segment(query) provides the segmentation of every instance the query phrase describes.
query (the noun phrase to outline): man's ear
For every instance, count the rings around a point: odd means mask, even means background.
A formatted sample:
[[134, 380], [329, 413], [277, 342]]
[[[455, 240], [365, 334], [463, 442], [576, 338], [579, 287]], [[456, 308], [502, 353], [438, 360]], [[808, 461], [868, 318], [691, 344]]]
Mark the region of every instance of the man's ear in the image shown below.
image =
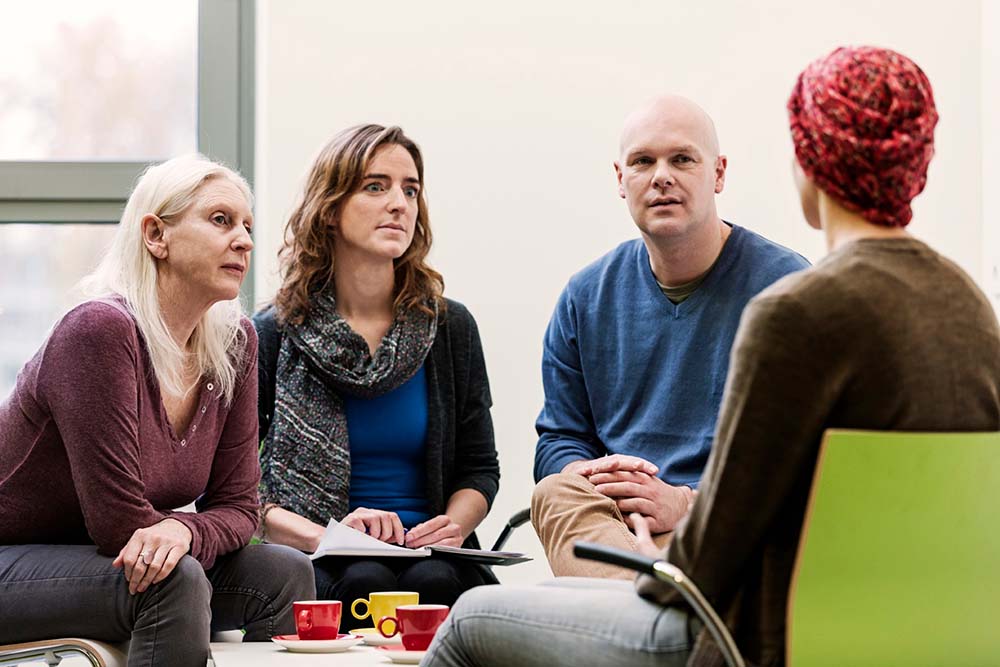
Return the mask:
[[144, 215], [141, 221], [143, 240], [148, 251], [157, 259], [166, 259], [168, 255], [168, 249], [165, 237], [165, 232], [166, 226], [162, 219], [155, 215], [151, 214]]
[[622, 183], [622, 179], [623, 175], [622, 172], [621, 167], [618, 161], [614, 161], [613, 164], [616, 176], [618, 191], [619, 196], [623, 199], [626, 199], [626, 194]]
[[725, 174], [728, 163], [727, 157], [725, 155], [721, 155], [716, 159], [715, 170], [715, 193], [718, 194], [722, 193], [725, 183]]

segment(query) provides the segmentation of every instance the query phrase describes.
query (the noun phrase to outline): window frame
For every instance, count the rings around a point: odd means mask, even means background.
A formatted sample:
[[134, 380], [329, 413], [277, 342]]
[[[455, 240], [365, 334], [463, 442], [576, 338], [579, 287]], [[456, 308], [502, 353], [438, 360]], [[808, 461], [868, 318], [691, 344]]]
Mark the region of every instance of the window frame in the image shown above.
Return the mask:
[[[197, 145], [199, 152], [235, 168], [253, 185], [254, 157], [255, 31], [255, 0], [198, 0], [197, 106]], [[149, 162], [139, 161], [0, 161], [0, 224], [49, 224], [72, 223], [116, 224], [135, 181]], [[246, 303], [253, 304], [253, 276], [251, 272], [245, 279], [242, 292]]]

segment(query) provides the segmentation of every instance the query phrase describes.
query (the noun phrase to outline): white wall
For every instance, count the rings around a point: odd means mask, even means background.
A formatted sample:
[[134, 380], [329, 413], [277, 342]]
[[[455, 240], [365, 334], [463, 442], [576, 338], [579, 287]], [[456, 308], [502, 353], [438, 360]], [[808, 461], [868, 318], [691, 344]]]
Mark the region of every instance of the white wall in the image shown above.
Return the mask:
[[[611, 165], [623, 115], [646, 97], [670, 90], [698, 100], [715, 119], [731, 167], [719, 208], [724, 217], [774, 238], [815, 260], [822, 255], [822, 239], [802, 223], [790, 174], [791, 154], [784, 104], [801, 67], [842, 43], [891, 46], [916, 59], [934, 84], [941, 117], [927, 189], [917, 201], [913, 232], [958, 261], [972, 276], [982, 276], [980, 2], [966, 1], [922, 6], [909, 0], [829, 2], [678, 2], [635, 0], [621, 3], [537, 0], [509, 0], [503, 3], [427, 2], [334, 3], [321, 0], [260, 1], [259, 6], [258, 115], [258, 295], [270, 298], [276, 287], [275, 253], [282, 227], [312, 156], [332, 133], [351, 124], [370, 121], [400, 125], [423, 146], [427, 165], [426, 182], [435, 237], [432, 262], [445, 275], [448, 295], [466, 303], [479, 320], [493, 389], [495, 425], [503, 475], [499, 499], [480, 533], [491, 540], [509, 514], [530, 499], [535, 418], [542, 401], [539, 375], [540, 341], [556, 296], [572, 273], [620, 241], [637, 235], [624, 205], [616, 196]], [[543, 562], [500, 572], [505, 581], [533, 581], [548, 574]], [[523, 529], [510, 545], [542, 555], [529, 529]]]
[[982, 29], [982, 120], [983, 167], [982, 172], [982, 206], [983, 232], [982, 255], [982, 283], [997, 312], [1000, 316], [1000, 205], [995, 194], [1000, 183], [1000, 0], [986, 0], [983, 4]]

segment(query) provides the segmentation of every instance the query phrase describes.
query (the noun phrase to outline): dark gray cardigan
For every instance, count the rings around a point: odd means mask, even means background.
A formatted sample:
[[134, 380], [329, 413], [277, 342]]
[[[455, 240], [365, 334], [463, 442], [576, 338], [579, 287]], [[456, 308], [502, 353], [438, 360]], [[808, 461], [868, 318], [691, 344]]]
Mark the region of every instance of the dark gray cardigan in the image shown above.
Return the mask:
[[[428, 392], [428, 414], [426, 462], [428, 510], [432, 517], [444, 513], [448, 498], [459, 489], [470, 488], [479, 491], [491, 506], [498, 490], [500, 473], [490, 412], [492, 403], [481, 342], [475, 320], [463, 304], [446, 299], [447, 307], [439, 319], [436, 337], [425, 363]], [[282, 329], [272, 305], [252, 317], [259, 339], [259, 388], [258, 411], [260, 438], [264, 438], [270, 428], [275, 402], [277, 360], [282, 338]], [[464, 546], [479, 548], [478, 541], [473, 533]]]

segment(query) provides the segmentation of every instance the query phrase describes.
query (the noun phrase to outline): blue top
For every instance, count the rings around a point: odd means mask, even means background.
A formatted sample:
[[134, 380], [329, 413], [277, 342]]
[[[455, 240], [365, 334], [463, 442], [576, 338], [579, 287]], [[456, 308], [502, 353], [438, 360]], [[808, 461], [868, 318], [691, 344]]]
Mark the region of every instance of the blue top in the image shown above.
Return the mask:
[[538, 433], [534, 472], [536, 480], [558, 472], [570, 462], [618, 453], [643, 457], [659, 467], [659, 476], [668, 484], [696, 487], [709, 454], [728, 369], [730, 349], [745, 305], [752, 297], [781, 277], [810, 265], [802, 256], [737, 225], [732, 230], [713, 268], [695, 292], [680, 304], [673, 304], [661, 291], [651, 270], [647, 248], [639, 238], [624, 243], [575, 275], [561, 294], [544, 338], [542, 368], [545, 402], [535, 426]]
[[347, 421], [351, 460], [350, 511], [363, 507], [396, 512], [405, 527], [409, 528], [430, 518], [426, 490], [426, 443], [428, 419], [427, 381], [425, 367], [421, 367], [412, 378], [396, 389], [373, 399], [363, 399], [345, 396], [344, 401]]

